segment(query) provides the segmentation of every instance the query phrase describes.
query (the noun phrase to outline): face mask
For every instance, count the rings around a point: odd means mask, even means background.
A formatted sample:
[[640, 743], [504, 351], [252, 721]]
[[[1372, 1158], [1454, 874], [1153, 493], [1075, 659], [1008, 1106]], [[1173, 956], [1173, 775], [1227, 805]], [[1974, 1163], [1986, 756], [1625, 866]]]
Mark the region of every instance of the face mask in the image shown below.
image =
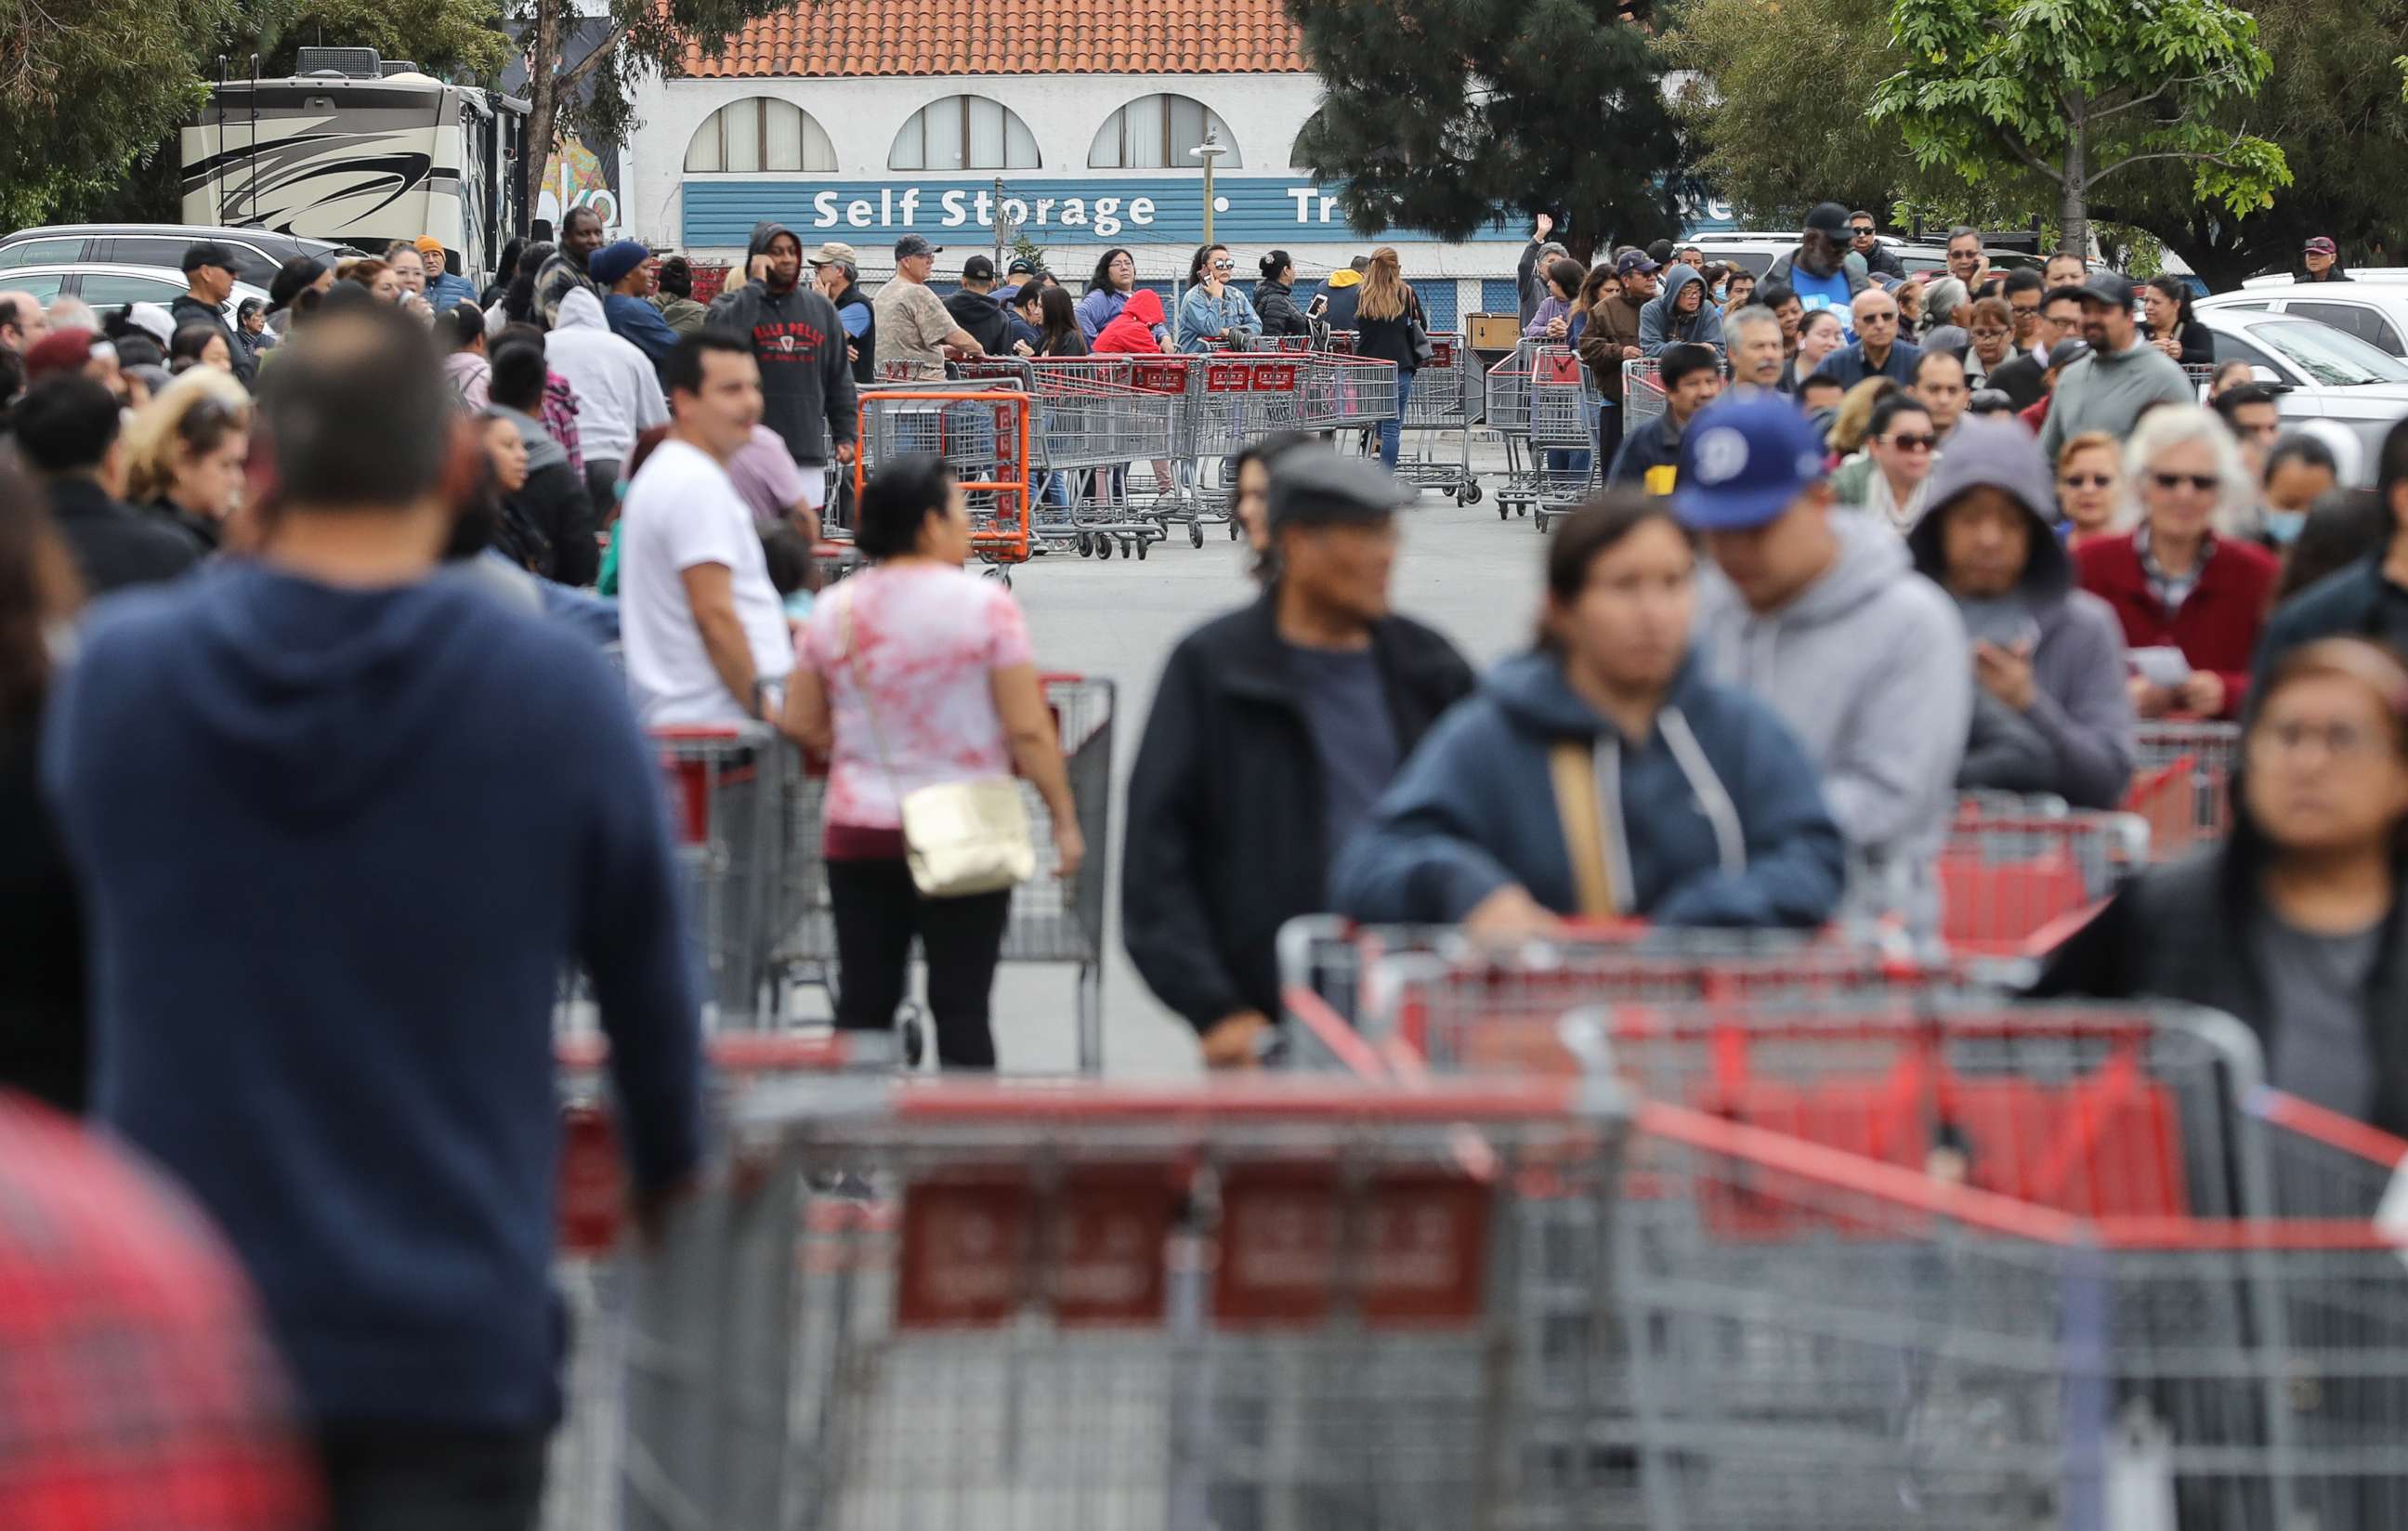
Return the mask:
[[2268, 508], [2263, 517], [2266, 533], [2277, 545], [2287, 546], [2296, 539], [2306, 519], [2307, 512]]

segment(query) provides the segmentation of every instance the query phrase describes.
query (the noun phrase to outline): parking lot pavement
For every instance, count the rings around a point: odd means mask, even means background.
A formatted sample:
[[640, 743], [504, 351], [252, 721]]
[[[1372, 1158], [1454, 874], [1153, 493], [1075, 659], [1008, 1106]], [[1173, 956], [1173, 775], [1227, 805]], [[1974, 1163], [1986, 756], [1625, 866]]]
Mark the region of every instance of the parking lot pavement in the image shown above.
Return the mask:
[[[1182, 535], [1137, 563], [1117, 556], [1106, 563], [1055, 553], [1016, 571], [1014, 581], [1043, 668], [1111, 678], [1118, 685], [1109, 937], [1104, 990], [1104, 1065], [1111, 1074], [1182, 1074], [1197, 1067], [1191, 1031], [1153, 998], [1127, 961], [1118, 935], [1118, 885], [1124, 787], [1160, 667], [1180, 637], [1197, 624], [1253, 597], [1243, 552], [1219, 528], [1211, 528], [1203, 550], [1193, 550]], [[1476, 665], [1484, 666], [1526, 643], [1535, 615], [1544, 542], [1526, 518], [1500, 522], [1490, 501], [1462, 508], [1432, 491], [1404, 514], [1404, 538], [1393, 590], [1396, 608], [1447, 633]], [[1001, 1066], [1007, 1071], [1062, 1071], [1076, 1062], [1070, 969], [1006, 966], [998, 977], [994, 1014]]]

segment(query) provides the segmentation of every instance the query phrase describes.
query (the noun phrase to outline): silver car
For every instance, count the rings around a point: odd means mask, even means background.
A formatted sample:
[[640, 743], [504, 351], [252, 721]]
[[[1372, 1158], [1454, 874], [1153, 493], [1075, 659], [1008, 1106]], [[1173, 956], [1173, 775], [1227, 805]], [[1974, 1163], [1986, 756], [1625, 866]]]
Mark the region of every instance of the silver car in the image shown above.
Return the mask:
[[[173, 267], [90, 264], [0, 267], [0, 291], [24, 291], [47, 306], [62, 293], [79, 296], [104, 318], [136, 302], [153, 302], [165, 308], [190, 290], [184, 275]], [[245, 299], [256, 298], [265, 304], [268, 298], [265, 290], [237, 279], [222, 310], [230, 322]]]
[[2218, 364], [2238, 360], [2249, 364], [2257, 379], [2281, 389], [2279, 409], [2286, 420], [2327, 419], [2345, 426], [2363, 447], [2358, 480], [2371, 487], [2385, 435], [2408, 413], [2408, 361], [2388, 354], [2356, 335], [2304, 317], [2226, 307], [2200, 308], [2196, 316], [2213, 333]]

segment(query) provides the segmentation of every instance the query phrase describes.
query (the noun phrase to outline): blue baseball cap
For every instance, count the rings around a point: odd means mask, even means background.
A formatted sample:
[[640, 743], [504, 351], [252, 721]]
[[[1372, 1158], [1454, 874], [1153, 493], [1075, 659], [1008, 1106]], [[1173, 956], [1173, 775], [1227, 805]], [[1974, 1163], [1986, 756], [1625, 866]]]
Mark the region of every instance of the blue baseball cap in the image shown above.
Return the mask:
[[1823, 443], [1801, 411], [1787, 399], [1732, 399], [1710, 406], [1692, 421], [1682, 438], [1672, 504], [1681, 522], [1698, 531], [1745, 530], [1760, 526], [1779, 517], [1801, 493], [1825, 479]]

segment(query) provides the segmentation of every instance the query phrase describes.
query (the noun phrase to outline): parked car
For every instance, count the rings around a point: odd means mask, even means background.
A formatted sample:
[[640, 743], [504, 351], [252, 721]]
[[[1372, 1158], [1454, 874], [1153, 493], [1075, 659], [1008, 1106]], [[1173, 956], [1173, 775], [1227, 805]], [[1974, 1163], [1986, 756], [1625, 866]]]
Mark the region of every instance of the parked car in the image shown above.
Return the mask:
[[[166, 308], [189, 290], [185, 278], [176, 267], [87, 264], [0, 267], [0, 290], [26, 291], [46, 306], [64, 293], [80, 297], [105, 319], [135, 302], [149, 301]], [[238, 279], [223, 309], [230, 317], [247, 298], [267, 301], [266, 289]]]
[[2408, 413], [2408, 362], [2389, 354], [2351, 333], [2300, 315], [2202, 304], [2198, 307], [2199, 318], [2213, 333], [2218, 362], [2238, 360], [2250, 364], [2257, 378], [2282, 390], [2280, 408], [2285, 419], [2328, 419], [2345, 425], [2363, 444], [2361, 480], [2371, 487], [2384, 436]]
[[[95, 264], [179, 269], [183, 251], [194, 243], [210, 239], [227, 245], [237, 258], [236, 279], [265, 291], [284, 261], [300, 254], [340, 255], [356, 253], [338, 244], [255, 228], [210, 227], [158, 223], [63, 224], [25, 229], [0, 237], [0, 273], [19, 267]], [[0, 277], [0, 286], [16, 286], [12, 278]]]
[[2241, 289], [2200, 300], [2194, 307], [2201, 313], [2223, 310], [2283, 314], [2313, 320], [2346, 331], [2391, 356], [2408, 358], [2408, 274], [2393, 276], [2392, 269], [2353, 274], [2349, 283], [2298, 284], [2288, 276], [2248, 279]]

